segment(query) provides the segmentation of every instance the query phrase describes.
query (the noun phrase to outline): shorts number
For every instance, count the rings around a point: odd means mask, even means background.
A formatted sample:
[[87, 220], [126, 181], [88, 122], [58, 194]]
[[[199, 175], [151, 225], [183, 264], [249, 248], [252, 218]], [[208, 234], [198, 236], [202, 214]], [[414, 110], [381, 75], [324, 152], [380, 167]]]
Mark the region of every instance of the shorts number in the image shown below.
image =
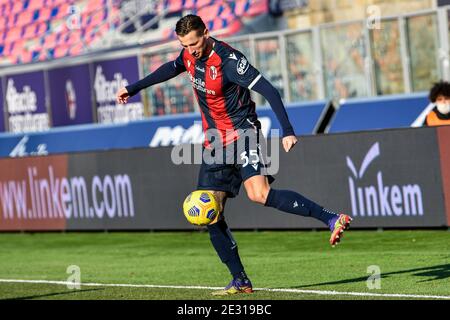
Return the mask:
[[[251, 161], [252, 164], [258, 163], [260, 159], [259, 160], [258, 151], [256, 150], [250, 150], [250, 157], [254, 157], [254, 160]], [[242, 152], [240, 156], [241, 156], [241, 160], [245, 161], [244, 162], [243, 167], [246, 167], [249, 163], [250, 161], [248, 156], [247, 155], [247, 151], [243, 151], [245, 152]]]

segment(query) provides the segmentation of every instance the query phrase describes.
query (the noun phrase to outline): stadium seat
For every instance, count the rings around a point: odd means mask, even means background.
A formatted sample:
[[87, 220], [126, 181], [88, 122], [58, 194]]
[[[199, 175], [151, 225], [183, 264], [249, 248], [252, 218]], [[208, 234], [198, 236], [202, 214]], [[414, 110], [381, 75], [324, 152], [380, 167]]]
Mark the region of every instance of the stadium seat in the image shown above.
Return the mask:
[[234, 14], [237, 16], [244, 16], [248, 10], [250, 6], [250, 1], [248, 0], [237, 0], [239, 1], [235, 1], [235, 3]]
[[1, 13], [0, 16], [0, 30], [4, 30], [6, 27], [8, 22], [8, 18], [4, 16], [1, 16]]
[[197, 15], [198, 15], [205, 21], [209, 21], [213, 20], [219, 16], [219, 10], [221, 9], [221, 5], [219, 4], [214, 4], [212, 5], [204, 6], [197, 11]]
[[49, 24], [46, 22], [40, 22], [36, 24], [37, 28], [36, 29], [36, 36], [38, 37], [44, 35], [49, 29]]
[[83, 11], [84, 13], [96, 11], [102, 8], [106, 8], [107, 5], [106, 0], [89, 0], [88, 3], [88, 4], [84, 9]]
[[13, 41], [22, 37], [22, 27], [16, 27], [9, 29], [7, 32], [5, 40], [7, 42]]
[[196, 2], [198, 1], [194, 0], [184, 0], [183, 7], [186, 10], [190, 10], [195, 8], [196, 6]]
[[31, 24], [26, 27], [22, 37], [25, 39], [30, 39], [36, 36], [37, 25], [35, 24]]
[[53, 17], [56, 19], [66, 18], [70, 13], [69, 8], [70, 10], [71, 5], [65, 3], [58, 7], [58, 10], [55, 16]]
[[34, 17], [34, 12], [32, 11], [27, 10], [25, 11], [20, 12], [17, 17], [16, 26], [24, 26], [29, 24], [33, 21], [35, 20]]
[[206, 6], [208, 6], [213, 3], [215, 2], [211, 0], [197, 0], [195, 6], [198, 9], [200, 9]]
[[182, 10], [183, 9], [183, 5], [182, 0], [171, 0], [173, 1], [169, 1], [168, 12], [169, 13], [177, 12]]
[[57, 43], [56, 38], [57, 40], [57, 33], [52, 33], [50, 34], [45, 36], [43, 46], [45, 49], [49, 49], [55, 47]]
[[32, 56], [31, 51], [23, 49], [19, 54], [15, 55], [16, 59], [15, 58], [16, 63], [26, 63], [31, 62], [32, 58]]
[[82, 43], [78, 41], [79, 42], [74, 44], [69, 50], [70, 55], [75, 56], [81, 54], [83, 51], [83, 45]]
[[7, 25], [7, 28], [13, 28], [17, 26], [17, 22], [18, 14], [8, 14], [9, 17]]
[[8, 14], [15, 14], [21, 12], [23, 9], [23, 5], [22, 1], [15, 1], [10, 11], [5, 13]]
[[267, 13], [268, 11], [268, 1], [264, 0], [257, 0], [253, 1], [249, 0], [249, 5], [246, 12], [244, 16], [251, 17], [259, 15], [263, 13]]
[[54, 53], [54, 57], [57, 58], [65, 57], [68, 54], [69, 50], [69, 46], [67, 45], [56, 46]]
[[45, 7], [45, 0], [29, 0], [28, 6], [26, 7], [27, 11], [33, 10], [40, 9]]
[[35, 21], [49, 21], [49, 20], [51, 16], [52, 9], [50, 8], [44, 7], [39, 10], [39, 16], [37, 20]]

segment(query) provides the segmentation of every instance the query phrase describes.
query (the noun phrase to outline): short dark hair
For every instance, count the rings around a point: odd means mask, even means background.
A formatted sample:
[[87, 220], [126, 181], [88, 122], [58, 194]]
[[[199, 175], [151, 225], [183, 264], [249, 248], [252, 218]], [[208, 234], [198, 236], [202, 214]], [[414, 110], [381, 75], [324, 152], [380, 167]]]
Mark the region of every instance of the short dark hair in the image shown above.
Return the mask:
[[196, 33], [199, 35], [203, 34], [203, 33], [206, 28], [206, 27], [203, 21], [199, 16], [191, 14], [190, 14], [181, 18], [176, 24], [176, 26], [175, 31], [178, 36], [184, 36], [194, 30], [198, 32]]
[[442, 96], [450, 98], [450, 83], [441, 80], [441, 81], [434, 83], [433, 87], [430, 89], [429, 96], [429, 100], [433, 103], [437, 100], [438, 96], [442, 95]]

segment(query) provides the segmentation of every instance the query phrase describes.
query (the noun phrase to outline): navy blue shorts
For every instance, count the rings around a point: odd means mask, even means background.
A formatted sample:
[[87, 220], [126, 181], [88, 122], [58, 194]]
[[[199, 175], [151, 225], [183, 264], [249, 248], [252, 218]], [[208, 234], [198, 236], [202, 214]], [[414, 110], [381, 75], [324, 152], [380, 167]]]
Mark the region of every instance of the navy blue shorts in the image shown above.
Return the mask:
[[[245, 129], [244, 135], [240, 136], [238, 140], [233, 143], [231, 149], [230, 146], [223, 149], [222, 155], [218, 155], [214, 150], [208, 151], [212, 158], [206, 159], [203, 155], [198, 179], [197, 190], [204, 190], [223, 191], [227, 193], [227, 196], [232, 198], [238, 195], [242, 182], [256, 175], [267, 175], [270, 184], [276, 179], [270, 175], [263, 173], [265, 165], [263, 156], [261, 153], [259, 134], [259, 130], [251, 129]], [[203, 154], [205, 154], [205, 149], [203, 149]], [[217, 161], [217, 159], [222, 159], [222, 161]]]

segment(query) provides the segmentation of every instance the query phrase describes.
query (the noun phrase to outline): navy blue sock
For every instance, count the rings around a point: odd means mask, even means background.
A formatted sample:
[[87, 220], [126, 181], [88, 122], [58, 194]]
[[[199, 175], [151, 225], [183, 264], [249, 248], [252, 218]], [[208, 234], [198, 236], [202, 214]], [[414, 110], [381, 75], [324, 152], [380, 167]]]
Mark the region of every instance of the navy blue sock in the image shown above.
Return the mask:
[[275, 208], [285, 212], [307, 217], [312, 217], [317, 219], [328, 225], [331, 229], [333, 222], [337, 218], [336, 214], [327, 210], [320, 206], [316, 203], [310, 200], [295, 192], [287, 190], [277, 190], [271, 188], [268, 195], [265, 205], [266, 206]]
[[237, 244], [234, 239], [229, 228], [224, 220], [219, 220], [217, 223], [207, 226], [210, 235], [210, 239], [217, 253], [221, 260], [228, 268], [233, 278], [239, 278], [246, 277], [243, 266], [239, 257]]

